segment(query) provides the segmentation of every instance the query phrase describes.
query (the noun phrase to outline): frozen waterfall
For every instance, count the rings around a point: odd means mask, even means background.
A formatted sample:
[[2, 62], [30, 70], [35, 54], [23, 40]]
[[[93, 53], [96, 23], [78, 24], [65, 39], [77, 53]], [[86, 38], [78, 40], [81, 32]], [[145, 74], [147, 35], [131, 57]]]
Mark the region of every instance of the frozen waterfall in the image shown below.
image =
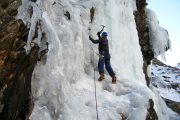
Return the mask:
[[[90, 34], [95, 38], [97, 38], [96, 33], [101, 29], [100, 25], [106, 25], [105, 29], [109, 34], [108, 38], [110, 45], [111, 62], [118, 78], [116, 86], [111, 84], [111, 79], [107, 73], [106, 78], [103, 82], [96, 82], [97, 86], [97, 95], [99, 118], [101, 120], [121, 120], [123, 116], [131, 120], [145, 120], [148, 106], [148, 101], [151, 97], [155, 102], [155, 107], [160, 120], [169, 120], [174, 113], [171, 112], [162, 101], [160, 102], [161, 99], [147, 87], [143, 71], [143, 60], [138, 38], [135, 21], [133, 13], [136, 9], [136, 0], [37, 0], [36, 4], [26, 0], [22, 0], [23, 2], [22, 6], [20, 7], [18, 16], [30, 27], [30, 33], [28, 39], [27, 50], [30, 50], [30, 44], [37, 20], [40, 19], [42, 30], [38, 35], [41, 36], [42, 32], [46, 33], [49, 44], [49, 50], [46, 64], [38, 63], [34, 71], [32, 81], [32, 89], [35, 105], [33, 112], [30, 118], [32, 120], [96, 120], [96, 113], [95, 108], [93, 72], [95, 66], [96, 73], [96, 79], [98, 79], [98, 72], [96, 68], [97, 67], [98, 57], [96, 54], [97, 50], [97, 45], [93, 45], [89, 40], [89, 34]], [[93, 22], [90, 24], [90, 9], [94, 6], [95, 12]], [[30, 7], [33, 7], [33, 16], [31, 19], [29, 13], [24, 12], [29, 10]], [[64, 15], [67, 11], [70, 15], [70, 20]], [[95, 61], [96, 65], [93, 67], [93, 53], [95, 56]], [[90, 33], [87, 28], [91, 28]]]

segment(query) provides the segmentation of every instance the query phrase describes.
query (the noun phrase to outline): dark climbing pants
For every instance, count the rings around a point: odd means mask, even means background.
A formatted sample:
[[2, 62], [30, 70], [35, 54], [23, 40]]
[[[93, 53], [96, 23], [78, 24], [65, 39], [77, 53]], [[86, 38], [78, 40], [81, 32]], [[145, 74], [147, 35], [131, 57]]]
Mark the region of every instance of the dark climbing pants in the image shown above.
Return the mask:
[[108, 52], [104, 52], [100, 54], [98, 65], [98, 69], [100, 74], [103, 73], [104, 73], [104, 64], [106, 68], [106, 69], [111, 77], [115, 75], [115, 74], [111, 66], [110, 61], [110, 54]]

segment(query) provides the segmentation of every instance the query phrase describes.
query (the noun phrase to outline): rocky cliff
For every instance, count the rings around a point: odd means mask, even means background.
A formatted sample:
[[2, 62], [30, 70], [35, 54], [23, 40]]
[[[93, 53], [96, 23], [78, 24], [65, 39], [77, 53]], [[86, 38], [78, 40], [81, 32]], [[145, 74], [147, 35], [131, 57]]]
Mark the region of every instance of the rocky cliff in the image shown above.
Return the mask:
[[[136, 0], [137, 11], [134, 13], [136, 22], [137, 29], [139, 38], [139, 42], [141, 47], [141, 49], [143, 56], [143, 71], [145, 75], [147, 86], [149, 86], [150, 82], [150, 77], [149, 77], [147, 72], [148, 68], [148, 64], [149, 65], [151, 64], [151, 60], [155, 59], [154, 58], [154, 54], [152, 50], [152, 48], [150, 44], [149, 34], [149, 30], [147, 24], [147, 19], [146, 21], [147, 16], [145, 11], [147, 4], [146, 0]], [[149, 102], [149, 106], [150, 106], [148, 110], [147, 117], [146, 115], [146, 120], [157, 120], [158, 118], [156, 113], [154, 109], [154, 103], [152, 99], [150, 99]]]
[[24, 45], [26, 44], [27, 39], [29, 30], [28, 29], [21, 20], [16, 19], [17, 10], [18, 8], [21, 4], [21, 0], [0, 0], [0, 119], [3, 120], [15, 120], [19, 119], [24, 120], [29, 117], [33, 104], [31, 98], [31, 79], [32, 73], [37, 61], [37, 55], [39, 48], [38, 46], [34, 46], [31, 51], [30, 54], [27, 55], [24, 49]]
[[137, 28], [139, 38], [139, 42], [141, 47], [141, 49], [143, 56], [144, 63], [143, 64], [143, 69], [146, 79], [146, 80], [148, 87], [150, 83], [150, 79], [147, 73], [147, 69], [148, 65], [152, 64], [151, 63], [151, 61], [154, 57], [154, 54], [152, 50], [152, 48], [150, 44], [149, 33], [149, 29], [147, 25], [147, 19], [146, 21], [147, 16], [145, 11], [146, 5], [147, 5], [146, 0], [136, 0], [137, 11], [136, 11], [134, 15], [135, 15], [135, 17]]

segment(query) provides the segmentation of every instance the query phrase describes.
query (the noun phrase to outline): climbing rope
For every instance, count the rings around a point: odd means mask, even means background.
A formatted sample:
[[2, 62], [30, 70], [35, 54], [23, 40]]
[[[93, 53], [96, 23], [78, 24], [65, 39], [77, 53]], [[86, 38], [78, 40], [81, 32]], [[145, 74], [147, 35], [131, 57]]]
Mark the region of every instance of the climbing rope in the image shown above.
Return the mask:
[[[96, 116], [97, 120], [99, 120], [98, 108], [97, 95], [97, 91], [96, 87], [97, 89], [96, 84], [95, 71], [95, 54], [94, 56], [95, 52], [97, 54], [94, 50], [92, 46], [90, 45], [91, 48], [93, 52], [93, 59], [94, 73], [94, 83], [95, 95], [94, 93], [95, 97], [96, 109]], [[93, 5], [95, 8], [96, 10], [96, 5], [94, 1], [93, 0]], [[89, 26], [88, 31], [89, 29], [89, 34], [90, 36], [90, 31], [93, 29], [89, 27], [91, 26]], [[103, 28], [101, 32], [103, 31], [105, 26], [103, 26]], [[89, 22], [91, 25], [92, 22], [93, 21]], [[85, 10], [85, 12], [86, 12], [86, 11]]]
[[[96, 114], [97, 120], [99, 120], [98, 113], [98, 107], [97, 104], [98, 106], [97, 99], [97, 94], [96, 90], [97, 92], [96, 88], [96, 84], [95, 71], [95, 55], [94, 57], [95, 52], [92, 46], [91, 45], [90, 43], [89, 45], [92, 50], [93, 54], [93, 60], [94, 74], [94, 84], [95, 92], [95, 96], [96, 110]], [[90, 30], [92, 29], [88, 28], [88, 32], [89, 30], [88, 34], [90, 35]]]
[[97, 117], [96, 115], [97, 119], [98, 120], [99, 120], [98, 112], [98, 108], [97, 104], [98, 106], [97, 99], [97, 91], [96, 93], [97, 89], [96, 91], [96, 85], [95, 72], [95, 57], [94, 56], [95, 52], [92, 46], [90, 45], [91, 48], [93, 52], [93, 59], [94, 73], [94, 84], [95, 88], [94, 86], [95, 90], [95, 95], [96, 109], [96, 113]]

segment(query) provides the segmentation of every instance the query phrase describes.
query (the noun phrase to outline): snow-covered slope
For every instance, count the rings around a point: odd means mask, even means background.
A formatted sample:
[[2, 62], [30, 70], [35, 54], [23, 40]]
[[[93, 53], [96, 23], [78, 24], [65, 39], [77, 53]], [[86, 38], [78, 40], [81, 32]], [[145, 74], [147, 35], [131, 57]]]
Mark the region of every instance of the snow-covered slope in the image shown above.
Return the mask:
[[178, 63], [176, 67], [176, 68], [180, 69], [180, 63]]
[[[95, 69], [95, 80], [98, 80], [98, 73], [96, 69], [98, 58], [96, 54], [97, 50], [97, 46], [92, 44], [88, 39], [89, 34], [96, 38], [96, 33], [101, 29], [100, 25], [102, 24], [106, 25], [105, 31], [109, 32], [109, 37], [111, 60], [112, 65], [117, 75], [117, 85], [111, 85], [111, 78], [106, 75], [106, 79], [102, 82], [96, 81], [97, 89], [97, 105], [99, 116], [99, 120], [120, 120], [124, 118], [128, 118], [128, 120], [145, 120], [148, 107], [149, 107], [148, 99], [153, 99], [155, 103], [155, 109], [160, 120], [177, 120], [175, 113], [168, 109], [158, 94], [152, 92], [146, 85], [144, 74], [142, 69], [143, 65], [142, 53], [141, 52], [133, 13], [136, 8], [135, 0], [55, 0], [39, 0], [35, 3], [23, 0], [23, 4], [19, 11], [19, 17], [30, 26], [29, 42], [26, 46], [27, 54], [30, 49], [31, 38], [35, 31], [35, 24], [38, 20], [42, 26], [39, 30], [38, 34], [41, 38], [42, 31], [46, 33], [46, 37], [49, 43], [49, 50], [46, 65], [39, 62], [34, 71], [32, 83], [32, 90], [35, 101], [35, 106], [32, 114], [30, 118], [32, 120], [96, 120], [95, 88], [94, 81], [94, 67]], [[94, 20], [90, 24], [90, 10], [93, 6], [95, 9]], [[31, 20], [29, 13], [24, 11], [29, 11], [29, 6], [33, 6], [33, 12]], [[40, 39], [35, 40], [41, 47]], [[69, 20], [64, 14], [69, 12]], [[91, 28], [90, 34], [87, 28]], [[96, 59], [92, 59], [94, 55]]]
[[152, 81], [151, 81], [154, 86], [157, 87], [159, 94], [164, 98], [169, 99], [173, 101], [180, 102], [180, 69], [178, 69], [174, 67], [168, 66], [157, 60], [154, 60], [152, 68]]

